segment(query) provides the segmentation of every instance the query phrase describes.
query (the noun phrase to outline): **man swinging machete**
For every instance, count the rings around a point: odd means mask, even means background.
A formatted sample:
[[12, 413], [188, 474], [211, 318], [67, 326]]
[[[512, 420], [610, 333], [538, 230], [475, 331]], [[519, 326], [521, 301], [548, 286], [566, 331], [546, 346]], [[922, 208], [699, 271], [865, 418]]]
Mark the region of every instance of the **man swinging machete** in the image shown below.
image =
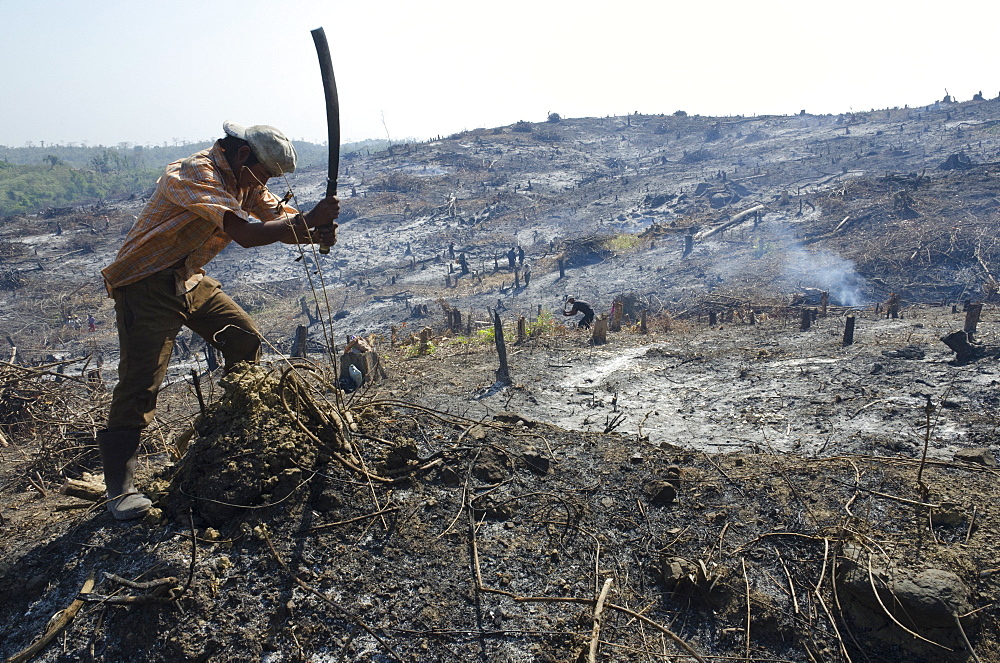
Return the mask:
[[114, 299], [120, 344], [119, 381], [114, 390], [107, 426], [96, 435], [103, 463], [109, 510], [119, 521], [141, 517], [151, 508], [151, 501], [135, 489], [133, 482], [141, 433], [153, 419], [159, 387], [164, 379], [176, 335], [186, 325], [223, 354], [226, 372], [241, 361], [255, 362], [260, 356], [261, 337], [250, 316], [223, 291], [218, 281], [206, 275], [203, 267], [232, 241], [245, 248], [281, 242], [335, 245], [339, 200], [335, 195], [323, 198], [305, 215], [284, 204], [266, 188], [267, 180], [295, 171], [296, 155], [292, 143], [281, 131], [268, 125], [244, 126], [227, 121], [223, 126], [225, 135], [210, 148], [168, 166], [113, 262], [102, 271], [109, 296]]

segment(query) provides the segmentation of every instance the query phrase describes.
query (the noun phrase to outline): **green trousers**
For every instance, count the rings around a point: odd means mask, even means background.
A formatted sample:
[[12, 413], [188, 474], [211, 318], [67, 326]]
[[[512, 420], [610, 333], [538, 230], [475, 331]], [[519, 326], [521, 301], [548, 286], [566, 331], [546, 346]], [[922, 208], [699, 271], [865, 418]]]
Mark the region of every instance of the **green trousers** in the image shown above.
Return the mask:
[[175, 270], [167, 269], [113, 291], [120, 346], [119, 381], [114, 390], [107, 428], [111, 430], [144, 428], [150, 424], [154, 416], [158, 391], [165, 376], [177, 334], [184, 325], [199, 335], [223, 354], [226, 372], [241, 361], [258, 361], [260, 354], [260, 336], [250, 316], [221, 290], [219, 281], [206, 276], [193, 290], [182, 295], [176, 295]]

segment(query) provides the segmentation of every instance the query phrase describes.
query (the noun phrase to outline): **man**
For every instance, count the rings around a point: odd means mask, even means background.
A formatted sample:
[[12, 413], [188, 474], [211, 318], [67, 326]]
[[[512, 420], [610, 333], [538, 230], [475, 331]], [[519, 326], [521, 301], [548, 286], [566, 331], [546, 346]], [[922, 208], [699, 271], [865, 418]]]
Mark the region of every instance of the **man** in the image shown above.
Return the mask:
[[153, 194], [127, 236], [114, 262], [102, 271], [109, 296], [114, 297], [120, 346], [119, 381], [114, 391], [106, 430], [99, 431], [96, 439], [102, 456], [109, 510], [119, 521], [142, 517], [152, 504], [133, 484], [141, 432], [153, 419], [159, 386], [165, 376], [175, 337], [183, 325], [189, 327], [222, 353], [227, 371], [240, 361], [257, 361], [260, 353], [260, 335], [248, 314], [221, 290], [219, 282], [205, 275], [203, 267], [232, 241], [245, 248], [276, 243], [312, 242], [335, 245], [339, 201], [336, 197], [324, 198], [305, 216], [284, 205], [266, 187], [267, 179], [295, 171], [296, 155], [290, 140], [276, 128], [264, 125], [246, 127], [228, 121], [222, 126], [226, 135], [210, 148], [168, 165]]
[[578, 322], [578, 327], [582, 329], [589, 328], [595, 317], [595, 313], [592, 307], [586, 302], [577, 300], [573, 297], [569, 297], [566, 302], [573, 306], [568, 312], [564, 306], [563, 316], [572, 316], [582, 312], [583, 318]]

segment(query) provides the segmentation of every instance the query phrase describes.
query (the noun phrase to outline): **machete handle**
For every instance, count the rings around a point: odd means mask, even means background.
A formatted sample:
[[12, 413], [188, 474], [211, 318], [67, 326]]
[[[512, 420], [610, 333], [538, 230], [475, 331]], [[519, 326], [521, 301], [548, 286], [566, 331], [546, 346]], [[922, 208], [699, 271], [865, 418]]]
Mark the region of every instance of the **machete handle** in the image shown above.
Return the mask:
[[[325, 243], [321, 243], [318, 249], [319, 253], [323, 255], [326, 255], [330, 253], [331, 246]], [[332, 225], [331, 223], [326, 225]], [[319, 228], [317, 226], [317, 231]]]
[[[311, 31], [318, 57], [323, 84], [326, 107], [328, 136], [328, 148], [329, 158], [326, 197], [336, 196], [339, 171], [340, 133], [339, 100], [328, 43], [323, 28], [321, 27]], [[318, 251], [324, 255], [330, 252], [330, 246], [321, 244]]]

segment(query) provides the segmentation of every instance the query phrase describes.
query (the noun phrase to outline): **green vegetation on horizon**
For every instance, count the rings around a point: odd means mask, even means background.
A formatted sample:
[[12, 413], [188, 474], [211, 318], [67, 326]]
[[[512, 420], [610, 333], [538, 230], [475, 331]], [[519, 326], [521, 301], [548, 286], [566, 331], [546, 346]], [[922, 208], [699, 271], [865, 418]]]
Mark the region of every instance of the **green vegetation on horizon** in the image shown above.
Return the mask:
[[[27, 146], [15, 148], [0, 145], [0, 218], [21, 214], [37, 213], [49, 208], [85, 204], [107, 198], [119, 198], [150, 191], [167, 164], [210, 146], [210, 141], [183, 145], [143, 146], [122, 143], [115, 147], [64, 145]], [[326, 165], [328, 153], [326, 145], [294, 141], [300, 168]], [[387, 140], [371, 140], [341, 145], [341, 153], [384, 150], [388, 145]]]

